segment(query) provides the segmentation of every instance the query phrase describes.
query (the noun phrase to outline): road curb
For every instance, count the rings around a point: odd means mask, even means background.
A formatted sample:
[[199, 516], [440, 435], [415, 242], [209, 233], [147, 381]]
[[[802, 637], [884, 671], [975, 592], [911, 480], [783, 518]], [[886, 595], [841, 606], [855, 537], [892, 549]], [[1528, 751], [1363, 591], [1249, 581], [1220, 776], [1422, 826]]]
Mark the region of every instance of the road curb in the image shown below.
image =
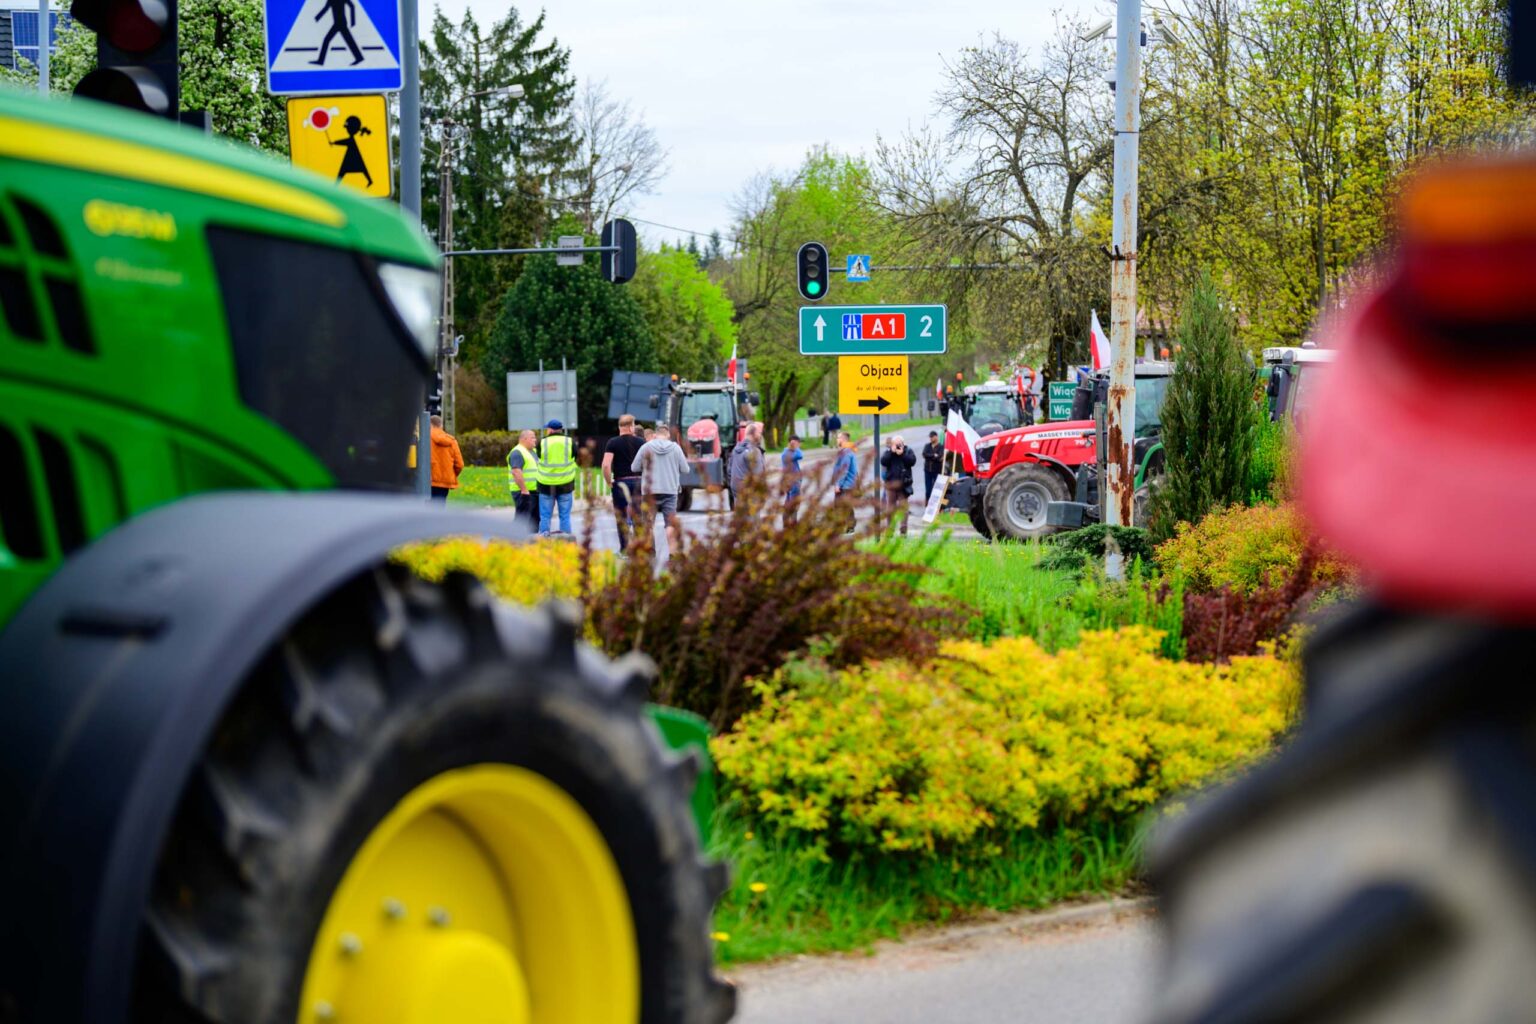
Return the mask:
[[729, 966], [724, 969], [731, 980], [748, 983], [756, 977], [791, 972], [798, 968], [839, 960], [869, 961], [889, 952], [909, 952], [952, 947], [978, 942], [1001, 935], [1023, 936], [1065, 927], [1097, 924], [1127, 915], [1150, 913], [1155, 903], [1153, 896], [1116, 898], [1043, 910], [1006, 913], [988, 920], [968, 922], [919, 931], [900, 939], [877, 941], [868, 952], [862, 949], [822, 954], [807, 954]]

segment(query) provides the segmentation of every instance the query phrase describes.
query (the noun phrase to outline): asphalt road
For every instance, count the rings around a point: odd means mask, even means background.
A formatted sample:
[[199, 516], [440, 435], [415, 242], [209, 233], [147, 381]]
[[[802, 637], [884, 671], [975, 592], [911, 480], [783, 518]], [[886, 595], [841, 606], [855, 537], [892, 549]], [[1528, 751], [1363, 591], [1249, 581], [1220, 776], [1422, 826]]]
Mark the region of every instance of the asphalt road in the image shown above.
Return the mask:
[[741, 988], [737, 1021], [741, 1024], [927, 1024], [1005, 1022], [1009, 1024], [1133, 1024], [1144, 1014], [1157, 949], [1154, 926], [1146, 911], [1128, 911], [1091, 920], [1042, 925], [1027, 920], [942, 932], [915, 942], [883, 945], [874, 957], [852, 956], [808, 958], [727, 972]]

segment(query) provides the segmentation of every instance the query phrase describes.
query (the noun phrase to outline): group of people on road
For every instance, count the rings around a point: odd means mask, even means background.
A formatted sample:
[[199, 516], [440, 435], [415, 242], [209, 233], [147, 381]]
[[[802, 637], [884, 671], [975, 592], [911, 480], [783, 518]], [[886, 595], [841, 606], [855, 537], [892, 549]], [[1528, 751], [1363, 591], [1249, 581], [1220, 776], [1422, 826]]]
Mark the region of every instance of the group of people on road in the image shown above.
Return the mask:
[[[684, 537], [678, 517], [678, 500], [689, 465], [684, 449], [672, 439], [670, 427], [662, 424], [641, 434], [633, 415], [621, 416], [618, 435], [608, 441], [601, 462], [601, 475], [612, 496], [621, 553], [627, 549], [637, 526], [636, 510], [643, 504], [664, 523], [670, 551], [681, 552]], [[549, 420], [542, 441], [532, 429], [523, 430], [506, 458], [515, 516], [537, 520], [537, 532], [570, 534], [573, 498], [578, 476], [578, 459], [573, 443], [559, 420]], [[889, 437], [879, 460], [884, 502], [899, 521], [903, 536], [907, 531], [905, 510], [915, 490], [914, 469], [918, 456], [899, 434]], [[729, 456], [726, 477], [733, 501], [739, 501], [752, 480], [765, 478], [768, 462], [763, 443], [764, 423], [748, 422]], [[441, 416], [431, 416], [432, 499], [445, 502], [449, 491], [456, 488], [465, 463], [456, 440], [444, 430]], [[834, 504], [846, 516], [848, 533], [854, 530], [852, 498], [856, 492], [858, 469], [854, 443], [848, 430], [835, 431], [837, 449], [832, 472]], [[802, 489], [804, 453], [800, 436], [791, 435], [780, 457], [783, 522], [787, 526], [798, 520]], [[942, 468], [944, 446], [937, 431], [931, 431], [922, 452], [926, 504]]]

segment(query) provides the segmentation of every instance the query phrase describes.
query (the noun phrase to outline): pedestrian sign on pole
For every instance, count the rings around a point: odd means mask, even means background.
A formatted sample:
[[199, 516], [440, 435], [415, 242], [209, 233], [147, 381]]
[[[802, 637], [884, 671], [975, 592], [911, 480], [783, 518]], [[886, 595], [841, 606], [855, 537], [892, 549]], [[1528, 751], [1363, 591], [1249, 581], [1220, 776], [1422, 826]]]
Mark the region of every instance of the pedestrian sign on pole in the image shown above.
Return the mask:
[[264, 10], [268, 91], [277, 95], [339, 94], [400, 91], [403, 83], [401, 52], [402, 38], [400, 0], [265, 0]]
[[1053, 381], [1048, 383], [1047, 406], [1047, 413], [1049, 420], [1054, 421], [1066, 420], [1071, 418], [1073, 398], [1077, 385], [1070, 381]]
[[871, 258], [867, 255], [848, 255], [845, 280], [852, 282], [866, 282], [870, 280]]
[[903, 415], [910, 413], [909, 361], [906, 356], [873, 355], [869, 356], [846, 356], [839, 359], [839, 410], [842, 415], [865, 414]]
[[294, 166], [309, 169], [376, 197], [387, 198], [392, 194], [391, 135], [386, 97], [382, 95], [322, 96], [289, 99], [287, 113], [291, 160]]
[[938, 354], [947, 351], [947, 311], [944, 305], [871, 305], [867, 306], [806, 306], [799, 310], [799, 341], [801, 355], [906, 354]]

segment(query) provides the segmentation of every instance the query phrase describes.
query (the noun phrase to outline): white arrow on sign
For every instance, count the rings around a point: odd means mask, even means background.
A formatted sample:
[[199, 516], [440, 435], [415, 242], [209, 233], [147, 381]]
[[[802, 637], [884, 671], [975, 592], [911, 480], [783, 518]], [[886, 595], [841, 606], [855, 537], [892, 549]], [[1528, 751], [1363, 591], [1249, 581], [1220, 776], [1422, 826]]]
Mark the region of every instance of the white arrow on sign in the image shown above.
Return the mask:
[[817, 341], [822, 341], [824, 330], [826, 323], [822, 316], [819, 314], [814, 323], [816, 330], [816, 335]]

